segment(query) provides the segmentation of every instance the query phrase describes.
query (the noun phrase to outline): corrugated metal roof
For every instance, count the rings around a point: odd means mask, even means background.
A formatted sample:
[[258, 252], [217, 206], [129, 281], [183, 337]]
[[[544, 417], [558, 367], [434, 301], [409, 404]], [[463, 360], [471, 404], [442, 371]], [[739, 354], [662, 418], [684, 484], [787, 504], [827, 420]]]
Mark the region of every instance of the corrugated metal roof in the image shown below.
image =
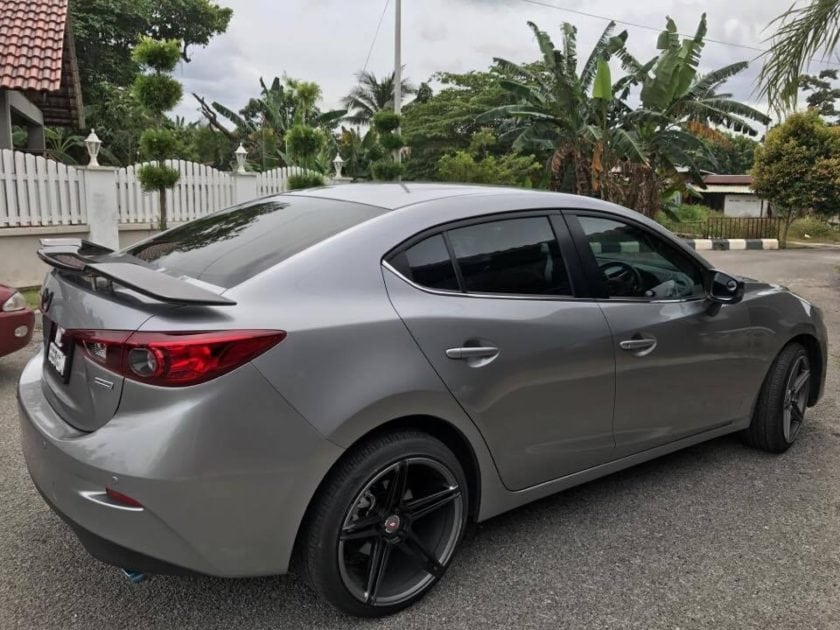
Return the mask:
[[63, 52], [68, 6], [68, 0], [0, 0], [0, 88], [19, 90], [58, 91], [61, 85]]
[[748, 186], [752, 184], [752, 176], [748, 175], [724, 175], [710, 174], [703, 177], [704, 184], [731, 185], [746, 185]]

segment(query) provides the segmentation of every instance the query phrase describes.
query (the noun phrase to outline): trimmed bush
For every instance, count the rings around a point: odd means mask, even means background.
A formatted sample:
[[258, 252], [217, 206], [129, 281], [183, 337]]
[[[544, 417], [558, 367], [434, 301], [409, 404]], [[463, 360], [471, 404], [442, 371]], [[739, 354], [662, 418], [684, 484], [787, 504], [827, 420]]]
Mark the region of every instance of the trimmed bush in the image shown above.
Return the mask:
[[400, 163], [397, 163], [387, 158], [383, 158], [375, 162], [371, 165], [371, 172], [374, 178], [374, 179], [386, 181], [396, 181], [404, 172], [404, 165]]
[[389, 151], [395, 151], [401, 148], [405, 145], [403, 137], [401, 135], [389, 132], [380, 134], [380, 143], [383, 148]]
[[158, 74], [150, 74], [148, 75], [140, 75], [136, 77], [132, 86], [132, 91], [135, 97], [148, 109], [158, 115], [174, 107], [182, 99], [183, 89], [179, 82], [166, 75]]
[[141, 134], [140, 141], [140, 148], [142, 155], [150, 159], [161, 160], [165, 159], [174, 153], [178, 146], [178, 141], [175, 135], [171, 130], [165, 129], [147, 129]]
[[177, 39], [167, 40], [158, 40], [148, 37], [143, 37], [135, 47], [132, 52], [132, 56], [135, 61], [141, 65], [147, 66], [159, 72], [170, 72], [174, 70], [181, 57], [181, 47], [180, 43]]
[[179, 178], [179, 172], [176, 170], [165, 165], [157, 164], [147, 164], [140, 167], [137, 174], [142, 187], [146, 192], [157, 191], [162, 191], [175, 185]]
[[322, 175], [315, 173], [306, 173], [302, 174], [291, 175], [288, 179], [288, 190], [298, 190], [308, 188], [319, 187], [325, 185], [325, 181]]
[[375, 114], [373, 118], [373, 125], [375, 129], [381, 133], [386, 133], [391, 132], [400, 127], [400, 116], [392, 111], [380, 111]]

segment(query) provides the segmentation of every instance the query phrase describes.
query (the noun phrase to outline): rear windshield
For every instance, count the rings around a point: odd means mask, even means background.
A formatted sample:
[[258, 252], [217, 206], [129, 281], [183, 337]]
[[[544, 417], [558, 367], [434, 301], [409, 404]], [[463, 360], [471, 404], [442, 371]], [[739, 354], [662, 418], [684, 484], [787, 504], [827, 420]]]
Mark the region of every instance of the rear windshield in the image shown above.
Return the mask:
[[267, 199], [221, 211], [177, 227], [129, 248], [125, 252], [173, 275], [184, 275], [226, 288], [232, 287], [319, 242], [360, 223], [384, 213], [384, 209], [372, 206], [302, 196]]

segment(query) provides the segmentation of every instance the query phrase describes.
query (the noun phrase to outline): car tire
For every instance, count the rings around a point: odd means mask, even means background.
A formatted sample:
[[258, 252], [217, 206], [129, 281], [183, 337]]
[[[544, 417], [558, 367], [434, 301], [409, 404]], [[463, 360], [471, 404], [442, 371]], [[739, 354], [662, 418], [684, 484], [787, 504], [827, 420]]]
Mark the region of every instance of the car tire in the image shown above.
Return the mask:
[[755, 448], [774, 453], [781, 453], [787, 450], [795, 440], [803, 423], [809, 395], [810, 379], [810, 365], [807, 350], [800, 344], [795, 342], [787, 345], [778, 355], [771, 366], [760, 391], [751, 424], [742, 434], [745, 443]]
[[366, 617], [379, 617], [395, 613], [419, 600], [439, 581], [452, 559], [455, 550], [463, 535], [468, 518], [468, 489], [463, 469], [455, 455], [440, 441], [420, 431], [406, 430], [381, 435], [359, 445], [347, 453], [320, 488], [307, 518], [301, 569], [316, 593], [337, 608], [349, 614]]

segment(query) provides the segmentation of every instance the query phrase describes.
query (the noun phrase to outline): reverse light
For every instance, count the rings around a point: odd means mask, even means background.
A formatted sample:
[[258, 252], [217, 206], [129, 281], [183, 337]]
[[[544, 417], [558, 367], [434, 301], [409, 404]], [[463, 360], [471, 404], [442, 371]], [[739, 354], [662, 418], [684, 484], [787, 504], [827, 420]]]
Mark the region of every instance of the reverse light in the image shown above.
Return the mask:
[[116, 331], [71, 330], [64, 333], [79, 343], [90, 359], [127, 378], [154, 385], [172, 387], [193, 385], [205, 382], [231, 371], [255, 358], [284, 339], [286, 335], [285, 331], [269, 330], [249, 330], [197, 332], [142, 332]]

